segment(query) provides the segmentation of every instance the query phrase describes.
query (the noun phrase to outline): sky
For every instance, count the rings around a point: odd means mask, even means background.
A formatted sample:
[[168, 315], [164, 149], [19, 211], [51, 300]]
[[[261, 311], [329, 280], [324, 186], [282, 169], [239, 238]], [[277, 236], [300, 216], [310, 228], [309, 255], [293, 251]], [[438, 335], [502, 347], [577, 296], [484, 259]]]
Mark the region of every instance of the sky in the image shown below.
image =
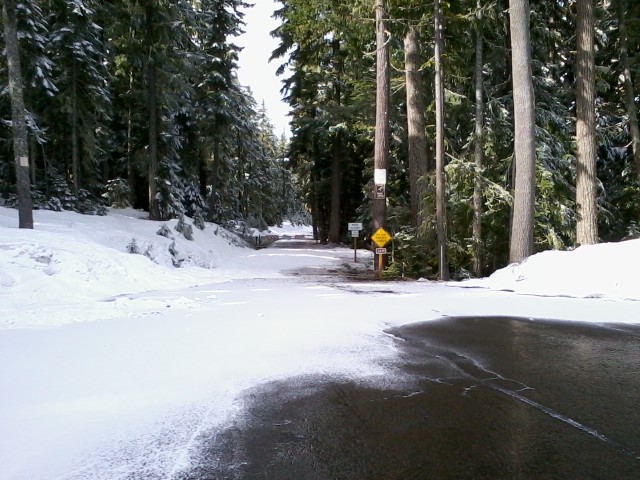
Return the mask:
[[[640, 323], [640, 293], [636, 279], [640, 266], [640, 240], [581, 247], [571, 252], [544, 252], [483, 279], [448, 283], [425, 281], [354, 282], [321, 276], [331, 271], [372, 268], [372, 252], [357, 250], [358, 262], [353, 262], [353, 249], [337, 247], [249, 249], [233, 234], [212, 223], [195, 232], [192, 242], [175, 230], [176, 221], [151, 222], [142, 211], [110, 210], [108, 216], [85, 216], [70, 212], [34, 211], [35, 230], [18, 229], [17, 210], [0, 208], [0, 466], [0, 480], [119, 480], [135, 478], [170, 480], [195, 463], [200, 442], [214, 437], [218, 430], [242, 419], [243, 391], [266, 382], [316, 374], [328, 379], [357, 379], [362, 384], [390, 388], [398, 378], [393, 366], [399, 352], [386, 328], [454, 316], [503, 316], [603, 323]], [[309, 234], [309, 228], [285, 225], [268, 233], [283, 236]], [[164, 223], [170, 228], [170, 239], [156, 234]], [[127, 253], [135, 246], [139, 254]]]
[[236, 43], [244, 48], [239, 57], [239, 79], [242, 84], [251, 88], [254, 97], [259, 106], [264, 101], [269, 116], [275, 128], [275, 133], [278, 137], [284, 132], [286, 136], [290, 135], [287, 113], [289, 107], [281, 99], [280, 91], [282, 78], [276, 76], [276, 71], [280, 64], [279, 61], [268, 62], [272, 52], [278, 47], [278, 41], [268, 34], [277, 27], [279, 23], [271, 16], [278, 6], [274, 0], [253, 0], [254, 6], [245, 10], [245, 33], [236, 39]]

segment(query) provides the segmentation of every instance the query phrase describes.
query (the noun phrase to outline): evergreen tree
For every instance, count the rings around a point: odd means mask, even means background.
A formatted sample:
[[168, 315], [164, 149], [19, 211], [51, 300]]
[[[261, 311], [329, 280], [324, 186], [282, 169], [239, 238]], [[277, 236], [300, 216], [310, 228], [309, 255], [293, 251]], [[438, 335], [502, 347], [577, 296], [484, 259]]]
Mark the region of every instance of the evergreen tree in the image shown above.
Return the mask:
[[[53, 74], [59, 89], [48, 103], [53, 107], [41, 114], [50, 134], [61, 141], [51, 143], [46, 147], [47, 157], [55, 159], [71, 159], [58, 169], [67, 172], [76, 202], [80, 200], [80, 188], [96, 185], [101, 173], [99, 168], [104, 159], [104, 137], [97, 133], [105, 130], [108, 117], [111, 97], [109, 91], [110, 78], [105, 62], [107, 53], [102, 36], [102, 28], [97, 24], [99, 4], [96, 0], [51, 0], [48, 5], [50, 32], [48, 46], [54, 65]], [[60, 118], [60, 112], [66, 117]]]

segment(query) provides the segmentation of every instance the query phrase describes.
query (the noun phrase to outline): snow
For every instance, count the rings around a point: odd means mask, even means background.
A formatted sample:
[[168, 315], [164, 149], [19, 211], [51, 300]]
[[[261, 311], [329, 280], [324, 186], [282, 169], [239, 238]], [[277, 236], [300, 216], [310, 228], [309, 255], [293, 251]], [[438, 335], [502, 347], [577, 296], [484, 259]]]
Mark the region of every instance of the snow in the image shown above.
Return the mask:
[[[455, 283], [419, 282], [352, 282], [335, 276], [336, 269], [363, 269], [372, 262], [370, 251], [358, 250], [359, 263], [353, 263], [353, 251], [346, 248], [309, 248], [302, 239], [296, 248], [253, 249], [242, 246], [239, 239], [217, 225], [208, 224], [203, 231], [193, 228], [194, 240], [190, 242], [174, 229], [176, 222], [151, 222], [135, 210], [110, 210], [107, 216], [84, 216], [69, 212], [34, 211], [35, 230], [18, 230], [17, 212], [0, 206], [0, 466], [0, 480], [170, 479], [195, 461], [198, 443], [241, 414], [241, 392], [265, 381], [316, 374], [329, 378], [357, 378], [372, 385], [391, 382], [389, 372], [397, 351], [385, 328], [449, 316], [509, 316], [603, 323], [640, 323], [640, 292], [633, 277], [640, 267], [640, 240], [581, 247], [571, 252], [545, 252], [494, 273], [490, 278]], [[292, 237], [310, 234], [308, 227], [283, 226], [268, 233]], [[172, 239], [155, 234], [166, 223]], [[133, 239], [141, 254], [127, 253]]]

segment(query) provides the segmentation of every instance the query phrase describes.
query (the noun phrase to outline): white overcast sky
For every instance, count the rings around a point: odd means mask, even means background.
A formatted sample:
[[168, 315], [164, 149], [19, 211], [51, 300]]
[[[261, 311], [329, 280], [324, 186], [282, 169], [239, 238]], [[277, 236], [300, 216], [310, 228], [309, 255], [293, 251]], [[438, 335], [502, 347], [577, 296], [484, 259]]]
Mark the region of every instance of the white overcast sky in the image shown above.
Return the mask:
[[281, 99], [280, 91], [281, 87], [281, 78], [276, 77], [275, 73], [279, 65], [279, 61], [269, 62], [272, 51], [277, 47], [278, 41], [270, 36], [269, 32], [276, 28], [278, 22], [271, 16], [279, 5], [273, 0], [251, 0], [256, 4], [245, 11], [246, 33], [236, 39], [236, 43], [244, 48], [239, 57], [239, 79], [242, 84], [250, 87], [256, 100], [260, 104], [264, 101], [269, 116], [275, 128], [275, 132], [278, 137], [284, 132], [289, 135], [288, 119], [287, 115], [288, 107]]

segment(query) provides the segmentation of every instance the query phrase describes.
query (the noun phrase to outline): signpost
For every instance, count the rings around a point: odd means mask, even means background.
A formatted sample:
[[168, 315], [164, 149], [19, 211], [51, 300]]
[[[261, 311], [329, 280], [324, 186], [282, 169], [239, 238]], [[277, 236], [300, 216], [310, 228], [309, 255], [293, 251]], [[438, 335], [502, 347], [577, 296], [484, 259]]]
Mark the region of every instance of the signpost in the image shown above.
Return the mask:
[[384, 228], [380, 227], [371, 237], [372, 240], [378, 247], [375, 252], [378, 257], [378, 277], [381, 278], [382, 274], [383, 265], [384, 265], [383, 255], [387, 253], [386, 248], [382, 248], [393, 238], [391, 236]]
[[357, 240], [359, 237], [359, 232], [363, 230], [363, 224], [358, 222], [354, 222], [352, 223], [348, 223], [348, 228], [351, 232], [351, 236], [353, 237], [354, 245], [354, 262], [358, 263], [357, 262]]

